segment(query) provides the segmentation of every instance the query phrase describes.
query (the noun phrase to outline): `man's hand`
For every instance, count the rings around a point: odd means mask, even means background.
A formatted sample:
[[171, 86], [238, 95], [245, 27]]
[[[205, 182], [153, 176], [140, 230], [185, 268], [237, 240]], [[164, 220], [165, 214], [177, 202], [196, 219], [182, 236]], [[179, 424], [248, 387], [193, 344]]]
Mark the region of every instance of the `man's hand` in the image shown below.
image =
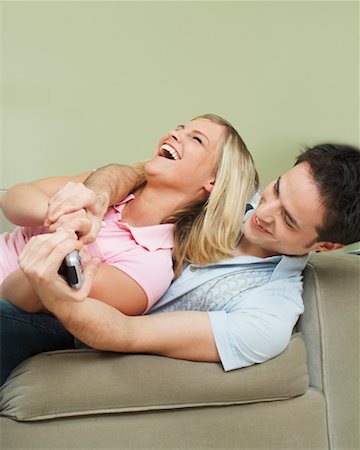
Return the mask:
[[102, 198], [94, 193], [91, 189], [87, 188], [84, 184], [69, 182], [52, 197], [49, 201], [49, 205], [44, 225], [48, 227], [51, 232], [55, 231], [60, 227], [69, 230], [73, 230], [79, 232], [81, 239], [84, 243], [89, 243], [95, 240], [101, 226], [101, 222], [108, 206], [109, 200], [105, 193]]
[[[91, 215], [87, 213], [85, 209], [80, 210], [60, 216], [56, 222], [49, 225], [48, 228], [50, 232], [54, 232], [60, 229], [71, 231], [75, 231], [79, 237], [82, 242], [91, 242], [92, 235], [92, 230], [94, 230], [94, 224], [91, 219]], [[95, 238], [93, 240], [97, 237], [95, 231], [94, 234]]]
[[25, 247], [19, 258], [19, 262], [20, 268], [24, 273], [31, 284], [34, 290], [41, 299], [44, 306], [50, 311], [56, 310], [56, 305], [65, 301], [81, 302], [85, 300], [89, 294], [96, 271], [101, 261], [95, 259], [91, 260], [84, 264], [83, 270], [84, 280], [82, 287], [79, 289], [70, 288], [68, 285], [57, 272], [64, 257], [73, 250], [79, 250], [83, 247], [74, 232], [60, 230], [55, 233], [49, 234], [45, 234], [32, 237]]
[[72, 229], [79, 232], [81, 239], [84, 243], [89, 243], [95, 240], [101, 226], [101, 222], [108, 207], [124, 199], [137, 184], [137, 173], [133, 168], [116, 164], [112, 164], [98, 169], [85, 179], [84, 183], [75, 183], [71, 182], [67, 184], [52, 197], [49, 202], [49, 206], [44, 224], [49, 227], [50, 231], [54, 231], [60, 227], [68, 229]]

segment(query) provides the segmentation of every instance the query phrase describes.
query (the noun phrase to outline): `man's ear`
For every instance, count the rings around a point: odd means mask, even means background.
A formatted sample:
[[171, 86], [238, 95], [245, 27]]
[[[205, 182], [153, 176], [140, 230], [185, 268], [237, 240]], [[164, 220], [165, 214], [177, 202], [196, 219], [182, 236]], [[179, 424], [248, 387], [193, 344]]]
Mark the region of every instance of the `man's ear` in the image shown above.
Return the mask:
[[344, 246], [343, 244], [328, 242], [317, 242], [312, 250], [319, 252], [323, 252], [335, 250], [345, 247]]
[[204, 184], [203, 189], [204, 187], [204, 190], [210, 194], [211, 193], [215, 183], [215, 179], [212, 179], [210, 180]]

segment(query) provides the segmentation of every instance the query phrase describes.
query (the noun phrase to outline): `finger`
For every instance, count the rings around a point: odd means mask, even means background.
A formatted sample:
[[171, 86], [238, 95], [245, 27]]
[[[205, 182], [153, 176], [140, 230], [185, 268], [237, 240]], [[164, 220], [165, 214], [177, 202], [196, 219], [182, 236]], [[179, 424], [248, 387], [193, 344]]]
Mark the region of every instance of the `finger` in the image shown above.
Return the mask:
[[56, 246], [51, 248], [49, 252], [44, 252], [44, 246], [38, 253], [33, 253], [29, 259], [27, 264], [23, 264], [21, 260], [20, 268], [29, 279], [33, 281], [37, 281], [38, 283], [49, 282], [49, 281], [54, 282], [57, 278], [60, 265], [66, 255], [75, 249], [78, 249], [80, 243], [72, 239], [67, 239]]
[[86, 231], [83, 231], [82, 236], [81, 234], [81, 239], [84, 244], [89, 244], [96, 240], [98, 234], [101, 227], [101, 219], [100, 219], [96, 217], [92, 217], [90, 229]]
[[73, 204], [65, 203], [61, 203], [61, 205], [55, 207], [50, 209], [50, 207], [48, 208], [44, 222], [44, 226], [48, 226], [52, 223], [56, 222], [57, 221], [63, 216], [67, 214], [73, 213], [79, 210], [80, 209], [77, 205]]
[[88, 252], [88, 248], [87, 245], [83, 245], [83, 246], [80, 252], [81, 262], [83, 267], [92, 259]]
[[96, 210], [98, 199], [95, 193], [86, 187], [81, 183], [74, 183], [70, 182], [63, 188], [50, 200], [47, 214], [45, 222], [47, 221], [51, 222], [55, 222], [61, 215], [79, 210], [83, 208], [88, 208]]
[[45, 234], [32, 237], [24, 248], [19, 257], [19, 263], [21, 268], [25, 268], [35, 263], [39, 260], [46, 259], [52, 250], [62, 242], [68, 239], [72, 244], [74, 246], [81, 248], [82, 243], [78, 241], [75, 233], [67, 231], [61, 230], [57, 232], [52, 234]]
[[73, 245], [77, 244], [79, 246], [83, 245], [77, 241], [77, 237], [75, 233], [61, 230], [56, 233], [52, 234], [45, 234], [32, 237], [24, 248], [19, 257], [19, 261], [21, 261], [25, 264], [29, 259], [33, 259], [37, 256], [40, 258], [49, 253], [51, 249], [59, 245], [62, 241], [70, 239], [73, 243]]
[[[27, 243], [21, 252], [19, 256], [19, 262], [20, 260], [25, 263], [28, 259], [33, 258], [33, 254], [36, 254], [42, 246], [42, 244], [46, 242], [50, 237], [51, 236], [48, 232], [47, 234], [42, 234], [31, 237], [31, 238]], [[62, 240], [61, 235], [57, 235], [56, 241], [60, 242], [61, 238]], [[71, 233], [67, 232], [68, 236]]]
[[76, 232], [80, 235], [87, 234], [91, 228], [91, 224], [90, 220], [86, 217], [82, 217], [82, 218], [77, 217], [75, 218], [70, 218], [67, 220], [58, 221], [53, 224], [52, 223], [49, 227], [49, 232], [53, 232], [61, 228], [65, 230], [72, 230]]
[[92, 285], [98, 269], [101, 264], [100, 260], [96, 258], [94, 258], [86, 262], [83, 266], [83, 274], [84, 280], [82, 285], [79, 291], [79, 297], [83, 298], [88, 296], [90, 292]]
[[63, 214], [75, 211], [78, 209], [76, 205], [77, 197], [77, 190], [76, 183], [69, 182], [62, 188], [49, 200], [48, 204], [48, 208], [45, 221], [53, 222], [57, 220]]

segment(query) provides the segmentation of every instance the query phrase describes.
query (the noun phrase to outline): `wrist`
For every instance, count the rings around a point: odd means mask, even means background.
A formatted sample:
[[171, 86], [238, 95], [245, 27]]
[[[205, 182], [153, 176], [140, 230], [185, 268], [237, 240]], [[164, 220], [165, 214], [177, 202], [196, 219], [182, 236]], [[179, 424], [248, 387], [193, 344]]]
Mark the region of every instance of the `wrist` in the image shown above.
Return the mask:
[[100, 212], [100, 217], [102, 218], [105, 214], [110, 205], [110, 201], [111, 197], [109, 192], [107, 191], [104, 191], [96, 193], [97, 198], [99, 203], [98, 203], [101, 209]]

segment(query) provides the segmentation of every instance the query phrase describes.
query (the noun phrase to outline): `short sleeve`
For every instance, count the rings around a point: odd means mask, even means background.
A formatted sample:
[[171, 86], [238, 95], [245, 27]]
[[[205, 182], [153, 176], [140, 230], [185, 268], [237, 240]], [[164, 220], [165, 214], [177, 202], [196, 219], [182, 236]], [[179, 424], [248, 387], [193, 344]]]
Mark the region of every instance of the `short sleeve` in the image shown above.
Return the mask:
[[117, 261], [107, 261], [107, 263], [121, 270], [138, 283], [145, 292], [148, 299], [148, 304], [144, 314], [148, 311], [165, 292], [169, 287], [174, 275], [173, 271], [171, 249], [160, 249], [154, 252], [150, 252], [140, 247], [130, 252], [126, 252], [119, 257]]
[[[302, 284], [299, 276], [297, 281], [292, 280], [285, 290], [283, 282], [279, 283], [275, 282], [245, 294], [241, 294], [242, 298], [238, 309], [229, 312], [223, 311], [209, 311], [212, 329], [216, 344], [224, 370], [227, 371], [263, 362], [280, 354], [287, 346], [290, 340], [293, 328], [303, 310], [302, 297]], [[277, 289], [277, 284], [283, 288], [282, 292]]]

